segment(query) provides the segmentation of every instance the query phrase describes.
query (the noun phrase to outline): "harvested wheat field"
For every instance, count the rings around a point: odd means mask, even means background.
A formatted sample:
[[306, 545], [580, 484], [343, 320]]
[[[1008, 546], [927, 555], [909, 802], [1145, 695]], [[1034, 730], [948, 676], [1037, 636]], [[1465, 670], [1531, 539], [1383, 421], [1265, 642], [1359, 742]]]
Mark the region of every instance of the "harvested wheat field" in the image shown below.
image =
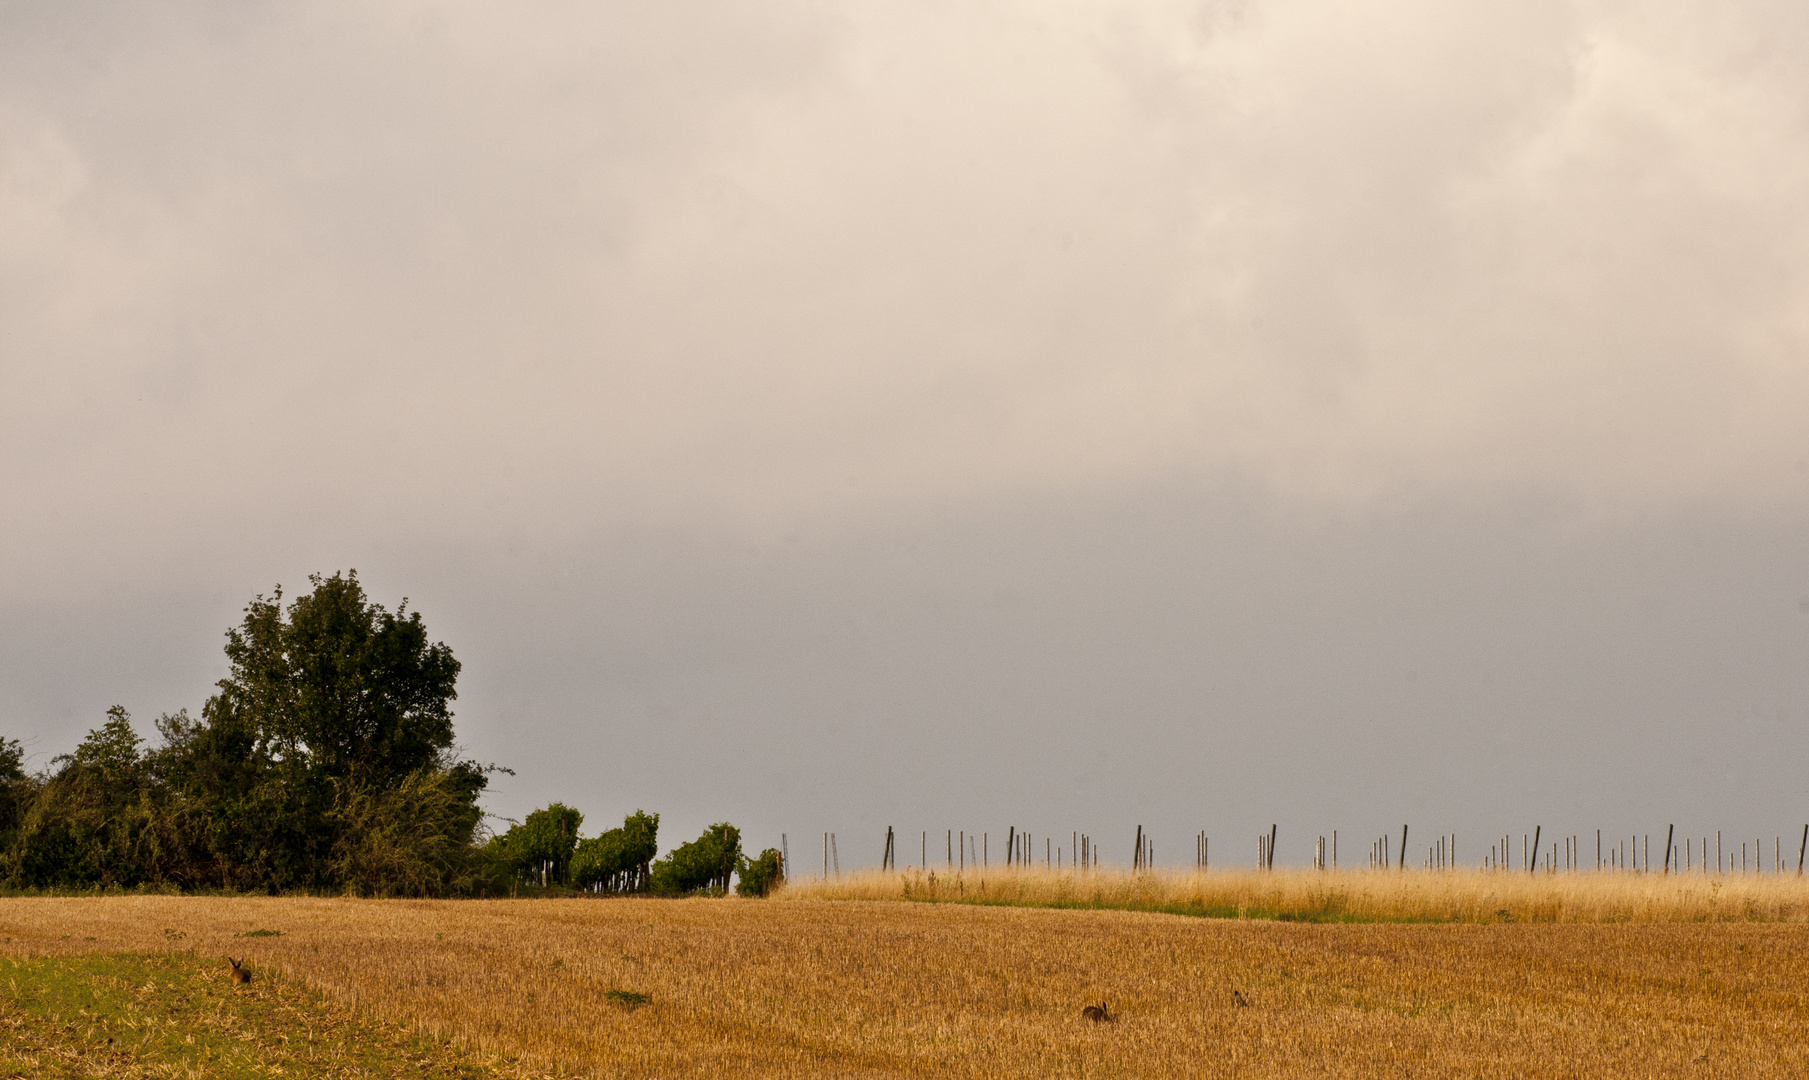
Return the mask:
[[[309, 983], [340, 1001], [484, 1054], [580, 1076], [982, 1077], [1149, 1076], [1752, 1077], [1809, 1075], [1805, 973], [1809, 968], [1809, 926], [1789, 923], [1323, 924], [1193, 918], [1144, 912], [888, 902], [693, 900], [384, 901], [144, 897], [0, 900], [0, 948], [21, 955], [188, 951], [203, 959], [249, 954], [252, 970]], [[1105, 999], [1116, 1023], [1081, 1020], [1083, 1005]]]

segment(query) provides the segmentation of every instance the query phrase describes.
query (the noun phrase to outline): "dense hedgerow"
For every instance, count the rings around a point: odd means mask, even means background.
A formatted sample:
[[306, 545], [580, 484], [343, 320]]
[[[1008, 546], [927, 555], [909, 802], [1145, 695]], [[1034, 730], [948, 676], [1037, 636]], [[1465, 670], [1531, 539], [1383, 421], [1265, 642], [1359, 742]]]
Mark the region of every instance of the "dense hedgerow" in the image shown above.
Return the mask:
[[282, 590], [253, 599], [225, 644], [230, 670], [195, 718], [184, 709], [156, 720], [159, 743], [148, 746], [119, 705], [75, 749], [38, 774], [27, 773], [20, 741], [0, 737], [0, 888], [43, 889], [324, 892], [377, 896], [488, 896], [529, 885], [609, 892], [724, 892], [740, 858], [739, 833], [723, 824], [656, 864], [658, 815], [637, 812], [601, 836], [581, 839], [582, 813], [556, 802], [493, 837], [477, 802], [499, 768], [460, 758], [454, 747], [452, 711], [460, 665], [446, 644], [431, 642], [419, 613], [370, 602], [354, 572], [309, 578], [313, 589], [284, 606]]

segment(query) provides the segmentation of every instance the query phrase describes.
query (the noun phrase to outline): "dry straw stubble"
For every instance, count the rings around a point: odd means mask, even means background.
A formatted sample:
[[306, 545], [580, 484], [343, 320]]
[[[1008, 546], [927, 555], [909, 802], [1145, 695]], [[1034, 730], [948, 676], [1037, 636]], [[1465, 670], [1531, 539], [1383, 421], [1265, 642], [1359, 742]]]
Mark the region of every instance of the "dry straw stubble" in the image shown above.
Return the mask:
[[[0, 934], [16, 952], [193, 949], [204, 956], [246, 951], [256, 966], [306, 979], [341, 999], [486, 1051], [593, 1076], [1399, 1076], [1809, 1076], [1805, 997], [1799, 973], [1809, 964], [1809, 926], [1792, 924], [1322, 925], [1186, 918], [1151, 913], [881, 902], [690, 900], [422, 902], [143, 897], [110, 899], [0, 901]], [[1117, 1024], [1086, 1024], [1079, 1009], [1109, 999]], [[611, 990], [647, 995], [647, 1004], [628, 1010], [608, 997]], [[281, 928], [282, 937], [234, 938], [251, 927]], [[186, 935], [171, 947], [166, 928]]]

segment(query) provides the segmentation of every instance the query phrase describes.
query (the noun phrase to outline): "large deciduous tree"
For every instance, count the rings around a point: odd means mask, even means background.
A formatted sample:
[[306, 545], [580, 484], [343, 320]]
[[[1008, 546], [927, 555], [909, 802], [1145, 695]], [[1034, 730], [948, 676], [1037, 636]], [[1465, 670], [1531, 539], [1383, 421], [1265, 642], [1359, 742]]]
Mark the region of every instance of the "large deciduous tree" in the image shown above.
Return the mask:
[[434, 766], [453, 744], [452, 705], [460, 665], [446, 644], [430, 642], [420, 614], [407, 612], [407, 599], [394, 614], [369, 601], [354, 572], [309, 578], [314, 591], [295, 600], [284, 613], [280, 586], [273, 597], [258, 596], [248, 605], [242, 625], [228, 632], [226, 651], [232, 670], [203, 710], [210, 725], [251, 732], [264, 751], [325, 778], [351, 778], [377, 785], [391, 784], [417, 770]]

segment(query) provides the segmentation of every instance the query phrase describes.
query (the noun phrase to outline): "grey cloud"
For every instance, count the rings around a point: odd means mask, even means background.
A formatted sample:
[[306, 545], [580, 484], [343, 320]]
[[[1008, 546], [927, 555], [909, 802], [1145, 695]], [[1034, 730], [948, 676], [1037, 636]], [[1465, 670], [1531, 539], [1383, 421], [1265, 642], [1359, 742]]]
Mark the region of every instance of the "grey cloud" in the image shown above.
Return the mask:
[[480, 501], [516, 484], [503, 462], [564, 493], [596, 486], [643, 512], [794, 514], [924, 497], [1132, 482], [1188, 470], [1253, 477], [1287, 495], [1347, 501], [1398, 490], [1545, 489], [1614, 504], [1715, 495], [1764, 502], [1795, 496], [1804, 160], [1794, 33], [1750, 8], [1699, 10], [1658, 34], [1652, 18], [1548, 4], [1480, 16], [1426, 4], [1367, 14], [1332, 6], [1103, 10], [742, 7], [467, 9], [370, 5], [300, 9], [16, 8], [37, 24], [10, 36], [6, 109], [9, 453], [35, 462], [13, 491], [52, 500], [86, 470], [133, 487], [175, 476], [195, 512], [203, 487], [277, 491], [329, 471], [357, 515], [388, 499], [389, 477]]

